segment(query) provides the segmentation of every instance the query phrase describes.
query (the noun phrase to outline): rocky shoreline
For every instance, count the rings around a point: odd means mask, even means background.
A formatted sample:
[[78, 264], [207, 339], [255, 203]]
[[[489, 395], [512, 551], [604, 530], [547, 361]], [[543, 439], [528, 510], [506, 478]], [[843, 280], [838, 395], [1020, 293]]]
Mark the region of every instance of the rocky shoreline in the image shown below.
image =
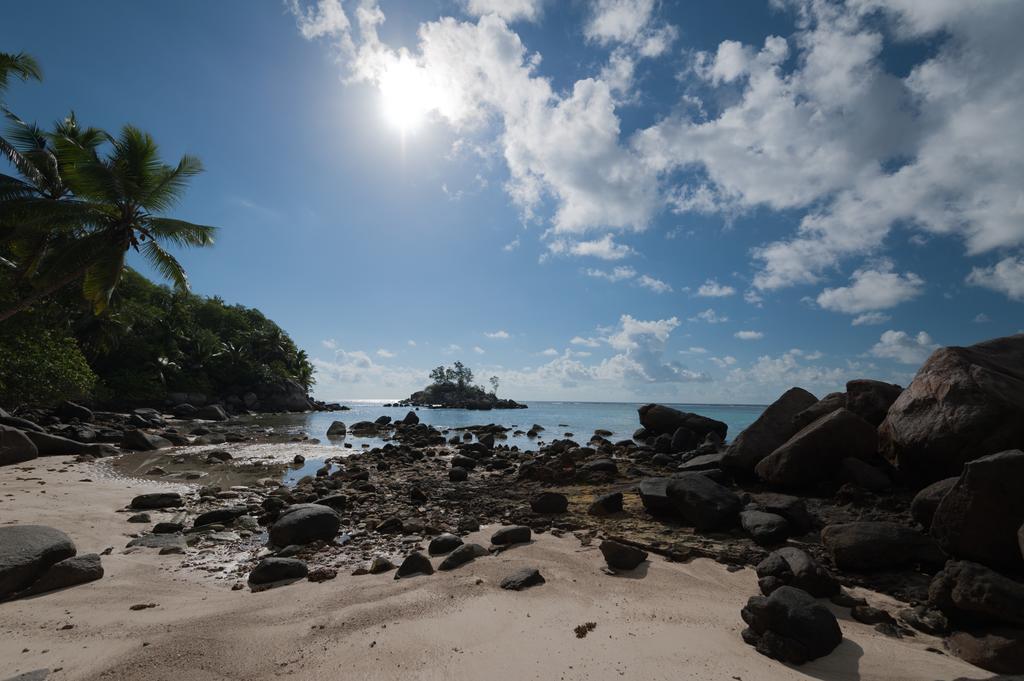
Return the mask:
[[[124, 415], [130, 442], [147, 443], [188, 469], [228, 467], [251, 475], [247, 485], [208, 485], [126, 498], [122, 510], [130, 540], [116, 551], [152, 551], [179, 558], [183, 567], [203, 571], [236, 589], [262, 590], [297, 580], [327, 581], [346, 575], [394, 574], [396, 578], [458, 570], [542, 535], [562, 536], [600, 551], [609, 574], [640, 576], [653, 555], [678, 563], [708, 557], [734, 570], [755, 569], [759, 588], [735, 619], [746, 624], [741, 638], [762, 654], [794, 665], [832, 655], [844, 639], [836, 612], [893, 639], [940, 636], [946, 651], [993, 673], [1024, 673], [1024, 456], [1024, 340], [1024, 334], [964, 348], [942, 348], [927, 361], [908, 388], [862, 379], [820, 400], [798, 387], [788, 391], [730, 443], [724, 423], [654, 404], [639, 409], [639, 428], [631, 439], [612, 442], [597, 432], [587, 442], [545, 438], [543, 429], [530, 429], [538, 447], [527, 452], [501, 443], [507, 429], [492, 424], [445, 432], [421, 423], [413, 410], [401, 420], [381, 419], [336, 427], [334, 432], [369, 433], [388, 444], [331, 458], [320, 470], [289, 487], [280, 483], [281, 457], [243, 456], [256, 434], [224, 428], [172, 442], [165, 417], [147, 412]], [[98, 438], [123, 417], [72, 415], [67, 406], [34, 422], [0, 414], [0, 464], [18, 465], [27, 450], [91, 461], [114, 448]], [[13, 524], [0, 531], [26, 534], [0, 541], [0, 599], [98, 578], [93, 557], [83, 557], [81, 571], [69, 565], [64, 538]], [[66, 452], [69, 429], [95, 429], [98, 440]], [[536, 588], [546, 576], [528, 571], [509, 580], [509, 588]], [[879, 607], [854, 594], [862, 587], [889, 596], [899, 605]], [[19, 579], [10, 581], [5, 570], [19, 560]], [[490, 542], [468, 541], [488, 525]], [[9, 558], [11, 545], [32, 560]]]

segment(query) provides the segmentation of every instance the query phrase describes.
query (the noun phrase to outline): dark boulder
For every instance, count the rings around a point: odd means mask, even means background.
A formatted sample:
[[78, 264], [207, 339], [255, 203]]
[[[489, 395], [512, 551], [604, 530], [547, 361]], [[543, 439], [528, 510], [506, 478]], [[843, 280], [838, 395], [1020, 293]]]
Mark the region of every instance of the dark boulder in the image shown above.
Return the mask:
[[788, 390], [765, 410], [758, 419], [740, 433], [729, 447], [722, 460], [722, 467], [740, 475], [752, 475], [756, 464], [781, 446], [799, 430], [794, 423], [795, 416], [817, 402], [817, 397], [801, 388], [795, 387]]
[[945, 638], [945, 644], [952, 654], [973, 665], [994, 673], [1011, 675], [1024, 674], [1024, 630], [1000, 628], [981, 632], [956, 632]]
[[449, 481], [454, 482], [460, 482], [468, 480], [468, 471], [464, 468], [456, 466], [450, 469], [448, 473]]
[[410, 410], [402, 420], [402, 423], [406, 425], [415, 425], [420, 423], [420, 420], [418, 416], [414, 411]]
[[368, 572], [371, 574], [381, 574], [392, 570], [396, 567], [388, 558], [381, 556], [377, 556], [372, 559]]
[[603, 540], [599, 548], [608, 566], [618, 570], [632, 570], [648, 559], [648, 553], [638, 548], [612, 540]]
[[637, 491], [646, 510], [653, 515], [659, 516], [676, 515], [676, 509], [668, 495], [668, 486], [672, 479], [660, 477], [642, 479], [638, 486]]
[[267, 557], [261, 560], [259, 564], [248, 574], [248, 584], [256, 586], [261, 586], [287, 580], [296, 580], [305, 578], [308, 574], [308, 569], [306, 563], [298, 559], [288, 558]]
[[198, 527], [214, 524], [227, 524], [232, 522], [237, 518], [247, 513], [247, 508], [244, 506], [231, 506], [207, 511], [196, 517], [193, 526]]
[[890, 408], [887, 416], [879, 428], [881, 450], [893, 464], [913, 478], [928, 482], [960, 474], [964, 463], [979, 457], [1021, 446], [1024, 441], [1024, 333], [965, 347], [948, 347], [937, 350], [922, 366], [911, 383]]
[[813, 528], [816, 522], [815, 518], [807, 509], [805, 501], [800, 497], [777, 493], [767, 492], [758, 494], [752, 496], [753, 503], [762, 511], [782, 516], [789, 522], [794, 535], [804, 534]]
[[315, 503], [320, 505], [327, 506], [338, 512], [342, 512], [347, 508], [348, 499], [346, 495], [340, 494], [334, 494], [316, 500]]
[[448, 533], [444, 533], [433, 539], [428, 546], [428, 553], [433, 556], [446, 554], [451, 552], [463, 544], [463, 540], [456, 535]]
[[228, 416], [225, 410], [221, 405], [213, 404], [199, 408], [195, 414], [195, 418], [203, 420], [218, 421], [228, 421]]
[[740, 513], [740, 523], [744, 531], [756, 542], [760, 544], [777, 544], [784, 541], [790, 534], [789, 522], [783, 517], [779, 515], [756, 510], [748, 510]]
[[799, 664], [827, 655], [841, 643], [843, 637], [836, 618], [827, 607], [817, 601], [805, 591], [789, 586], [781, 586], [768, 597], [756, 596], [751, 598], [740, 613], [749, 628], [743, 632], [744, 640], [755, 647], [759, 653], [786, 663]]
[[173, 446], [171, 442], [165, 438], [147, 433], [141, 430], [126, 430], [124, 436], [120, 444], [122, 448], [140, 451], [149, 451], [167, 448]]
[[514, 572], [503, 579], [500, 583], [501, 589], [517, 591], [537, 585], [545, 584], [545, 579], [537, 568], [524, 567]]
[[836, 392], [827, 395], [817, 402], [808, 407], [794, 416], [793, 423], [796, 433], [822, 417], [847, 406], [847, 396], [845, 392]]
[[892, 485], [890, 478], [885, 472], [861, 459], [851, 457], [847, 457], [840, 462], [837, 476], [840, 481], [849, 483], [861, 489], [872, 492], [879, 492], [889, 489]]
[[47, 433], [38, 432], [29, 430], [23, 432], [37, 448], [39, 456], [73, 456], [88, 453], [91, 446], [77, 441]]
[[24, 592], [18, 595], [23, 596], [44, 593], [97, 580], [103, 578], [104, 572], [99, 555], [94, 553], [76, 556], [64, 559], [52, 565]]
[[586, 463], [580, 468], [584, 471], [592, 473], [609, 473], [614, 475], [618, 475], [618, 467], [614, 460], [607, 458], [599, 458]]
[[3, 425], [23, 431], [27, 431], [44, 432], [43, 428], [34, 422], [24, 418], [7, 415], [0, 415], [0, 425]]
[[929, 603], [943, 612], [952, 619], [989, 624], [996, 623], [1024, 626], [1024, 584], [1002, 575], [982, 565], [966, 561], [949, 561], [941, 572], [936, 574], [929, 587]]
[[77, 420], [84, 423], [92, 421], [94, 417], [93, 412], [89, 409], [83, 406], [73, 402], [65, 401], [58, 406], [55, 413], [63, 421]]
[[438, 568], [439, 570], [446, 571], [454, 569], [479, 557], [488, 555], [487, 549], [478, 544], [462, 544], [449, 554], [441, 563]]
[[731, 527], [735, 524], [742, 505], [738, 496], [730, 490], [715, 482], [708, 477], [698, 473], [692, 473], [670, 480], [667, 489], [667, 495], [677, 513], [699, 530], [711, 530]]
[[698, 442], [703, 440], [708, 433], [715, 432], [724, 439], [727, 433], [727, 424], [696, 414], [685, 412], [659, 404], [647, 404], [638, 409], [641, 425], [652, 435], [666, 434], [671, 436], [680, 428], [685, 428], [695, 433], [698, 438]]
[[538, 494], [531, 498], [530, 503], [531, 510], [536, 513], [541, 514], [561, 514], [567, 512], [568, 508], [568, 499], [565, 495], [554, 492], [546, 491]]
[[1015, 572], [1024, 570], [1024, 561], [1016, 535], [1024, 520], [1024, 451], [1012, 450], [989, 455], [969, 462], [965, 465], [958, 481], [941, 500], [932, 519], [931, 533], [946, 552], [957, 557], [975, 561], [996, 568]]
[[623, 495], [620, 491], [598, 496], [588, 507], [588, 514], [596, 516], [603, 516], [621, 512], [623, 509]]
[[183, 505], [183, 500], [180, 494], [175, 492], [158, 492], [139, 495], [133, 498], [129, 505], [130, 508], [138, 510], [152, 510], [166, 508], [178, 507]]
[[269, 530], [270, 543], [276, 546], [303, 545], [317, 540], [332, 541], [337, 534], [341, 525], [340, 517], [332, 508], [318, 504], [296, 504], [285, 509]]
[[889, 409], [903, 391], [902, 386], [869, 379], [859, 379], [850, 381], [846, 385], [846, 408], [855, 413], [876, 427], [882, 423]]
[[396, 572], [395, 579], [399, 579], [415, 575], [431, 575], [434, 571], [429, 559], [421, 553], [415, 552], [406, 557]]
[[12, 525], [0, 527], [0, 600], [29, 587], [53, 565], [75, 555], [76, 547], [70, 538], [63, 532], [54, 528], [38, 525]]
[[25, 433], [15, 428], [0, 424], [0, 466], [21, 463], [37, 458], [39, 454], [37, 447]]
[[929, 566], [940, 566], [946, 558], [932, 538], [914, 529], [890, 522], [878, 522], [862, 521], [825, 526], [821, 534], [822, 542], [829, 553], [834, 565], [840, 570], [867, 571], [895, 568], [919, 563]]
[[453, 454], [451, 461], [451, 466], [470, 470], [474, 469], [477, 464], [476, 460], [474, 458], [461, 454]]
[[843, 459], [848, 457], [867, 458], [876, 455], [877, 441], [875, 428], [854, 413], [844, 409], [840, 409], [821, 418], [800, 431], [756, 465], [755, 470], [760, 478], [771, 484], [786, 487], [805, 487], [832, 476]]
[[756, 573], [761, 580], [773, 578], [781, 585], [789, 585], [805, 591], [815, 597], [831, 597], [839, 592], [839, 583], [827, 569], [806, 552], [796, 547], [783, 547], [773, 552], [756, 566]]
[[[667, 453], [677, 453], [689, 451], [699, 446], [701, 442], [702, 438], [695, 432], [686, 427], [680, 427], [669, 437], [666, 435], [662, 435], [657, 438], [655, 445], [655, 450]], [[668, 442], [664, 446], [662, 442]]]
[[333, 421], [327, 430], [326, 435], [329, 438], [344, 438], [347, 434], [347, 428], [345, 423], [341, 421]]
[[927, 530], [930, 528], [935, 512], [943, 498], [952, 489], [959, 479], [958, 477], [951, 477], [933, 483], [920, 490], [913, 499], [910, 507], [911, 516]]
[[529, 542], [532, 536], [532, 532], [530, 528], [525, 526], [511, 526], [501, 528], [494, 533], [491, 538], [491, 543], [497, 545], [508, 545]]

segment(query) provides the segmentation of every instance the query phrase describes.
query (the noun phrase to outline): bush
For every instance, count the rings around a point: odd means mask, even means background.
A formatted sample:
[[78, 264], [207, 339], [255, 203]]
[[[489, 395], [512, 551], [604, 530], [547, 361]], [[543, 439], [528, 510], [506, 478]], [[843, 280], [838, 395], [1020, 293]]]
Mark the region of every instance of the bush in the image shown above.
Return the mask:
[[0, 328], [0, 404], [12, 407], [23, 404], [51, 404], [64, 399], [81, 400], [90, 396], [96, 382], [96, 376], [90, 368], [77, 343], [73, 338], [52, 330], [24, 328], [6, 329]]

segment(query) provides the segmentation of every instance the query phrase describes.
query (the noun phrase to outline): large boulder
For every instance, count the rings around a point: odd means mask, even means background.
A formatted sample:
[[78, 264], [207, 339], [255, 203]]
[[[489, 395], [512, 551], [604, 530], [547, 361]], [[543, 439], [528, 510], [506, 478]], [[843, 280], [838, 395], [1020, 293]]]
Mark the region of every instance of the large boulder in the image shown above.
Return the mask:
[[799, 430], [794, 423], [794, 417], [817, 402], [817, 398], [803, 388], [795, 387], [788, 390], [765, 410], [760, 417], [737, 436], [722, 458], [722, 467], [739, 474], [752, 476], [755, 465], [782, 445]]
[[103, 577], [104, 571], [99, 554], [92, 553], [66, 558], [50, 566], [27, 590], [18, 595], [22, 596], [35, 595], [97, 580]]
[[39, 456], [72, 456], [87, 453], [91, 446], [70, 439], [41, 432], [28, 430], [23, 432], [36, 446]]
[[698, 530], [710, 530], [727, 528], [735, 525], [743, 503], [736, 494], [701, 473], [690, 473], [671, 480], [667, 487], [667, 495], [675, 510]]
[[999, 628], [982, 632], [956, 632], [945, 638], [945, 645], [954, 655], [973, 665], [994, 673], [1011, 675], [1024, 674], [1024, 630]]
[[539, 493], [530, 499], [530, 506], [533, 512], [540, 514], [561, 514], [567, 512], [568, 508], [568, 499], [564, 494], [548, 491], [544, 491]]
[[850, 381], [846, 385], [846, 408], [860, 416], [876, 427], [882, 423], [889, 409], [903, 391], [902, 386], [869, 379], [859, 379]]
[[751, 597], [740, 613], [749, 628], [743, 632], [744, 640], [755, 647], [759, 653], [786, 663], [799, 664], [827, 655], [841, 643], [843, 637], [837, 620], [830, 610], [805, 591], [789, 586], [781, 586], [768, 597], [760, 596]]
[[784, 541], [789, 536], [791, 531], [789, 523], [785, 518], [777, 514], [756, 510], [747, 510], [740, 513], [740, 523], [743, 529], [755, 542], [766, 545], [777, 544]]
[[285, 509], [269, 529], [270, 543], [276, 546], [303, 545], [317, 540], [330, 541], [336, 536], [341, 526], [341, 519], [333, 509], [324, 505], [312, 503], [308, 504], [296, 504]]
[[[830, 597], [839, 591], [839, 584], [830, 572], [810, 555], [799, 548], [787, 546], [774, 551], [756, 566], [756, 572], [763, 592], [767, 595], [779, 585], [789, 585], [805, 591], [815, 597]], [[775, 587], [766, 590], [766, 585], [772, 585]]]
[[1004, 576], [982, 565], [966, 561], [949, 561], [941, 572], [936, 574], [929, 587], [929, 603], [954, 619], [1024, 626], [1024, 584]]
[[21, 463], [34, 459], [38, 457], [38, 448], [26, 434], [18, 429], [0, 424], [0, 466]]
[[38, 525], [0, 526], [0, 600], [29, 587], [47, 571], [51, 566], [76, 554], [76, 547], [70, 538], [63, 532], [54, 528]]
[[295, 381], [289, 379], [278, 383], [260, 386], [258, 390], [261, 410], [271, 412], [292, 412], [307, 411], [315, 407], [314, 403], [308, 396], [306, 389]]
[[932, 538], [914, 529], [890, 522], [859, 521], [826, 526], [821, 533], [822, 542], [829, 553], [833, 563], [839, 570], [861, 572], [901, 567], [919, 563], [929, 566], [940, 566], [946, 559]]
[[139, 495], [133, 498], [129, 505], [130, 509], [141, 510], [150, 510], [177, 507], [183, 506], [183, 500], [181, 495], [176, 492], [157, 492]]
[[88, 408], [73, 402], [65, 401], [60, 404], [55, 411], [56, 415], [63, 421], [77, 420], [83, 422], [91, 422], [94, 417], [93, 412]]
[[639, 548], [607, 539], [602, 541], [599, 548], [608, 566], [614, 569], [625, 570], [631, 570], [636, 568], [648, 558], [648, 554]]
[[531, 541], [532, 533], [531, 529], [526, 526], [512, 526], [501, 528], [491, 535], [491, 543], [495, 545], [510, 545], [527, 542]]
[[344, 422], [336, 420], [332, 422], [328, 429], [326, 434], [328, 438], [344, 438], [347, 434], [347, 428]]
[[879, 429], [881, 451], [896, 465], [912, 477], [924, 481], [932, 481], [959, 474], [965, 462], [976, 458], [1020, 446], [1024, 439], [1024, 333], [965, 347], [947, 347], [935, 351], [919, 370], [911, 383], [890, 408]]
[[173, 443], [162, 437], [144, 432], [146, 431], [136, 429], [125, 431], [121, 444], [121, 448], [139, 451], [150, 451], [172, 447]]
[[794, 426], [797, 431], [802, 429], [824, 416], [829, 414], [839, 409], [847, 407], [847, 396], [845, 392], [837, 392], [835, 393], [830, 393], [814, 404], [805, 409], [794, 417]]
[[289, 558], [268, 557], [261, 560], [259, 564], [249, 573], [248, 583], [253, 586], [262, 586], [284, 581], [301, 579], [307, 576], [308, 568], [305, 562], [297, 559]]
[[959, 477], [951, 477], [933, 483], [920, 490], [913, 499], [910, 507], [911, 516], [927, 530], [930, 528], [935, 512], [943, 498], [955, 485], [958, 481]]
[[681, 427], [688, 429], [698, 435], [701, 440], [710, 433], [717, 433], [723, 440], [726, 436], [728, 426], [725, 423], [696, 414], [682, 411], [659, 404], [647, 404], [638, 409], [641, 425], [653, 435], [665, 434], [672, 436]]
[[219, 421], [224, 421], [228, 420], [228, 416], [223, 406], [216, 404], [204, 406], [196, 411], [195, 418], [204, 420]]
[[947, 552], [957, 557], [975, 561], [1000, 569], [1019, 571], [1024, 569], [1024, 562], [1017, 539], [1017, 532], [1024, 520], [1024, 450], [1011, 450], [979, 458], [966, 464], [957, 482], [943, 497], [936, 510], [931, 523], [931, 533]]
[[756, 465], [755, 470], [758, 476], [772, 485], [796, 488], [807, 486], [834, 475], [844, 457], [867, 458], [875, 455], [877, 447], [876, 430], [871, 424], [847, 409], [842, 408], [824, 416], [797, 433]]

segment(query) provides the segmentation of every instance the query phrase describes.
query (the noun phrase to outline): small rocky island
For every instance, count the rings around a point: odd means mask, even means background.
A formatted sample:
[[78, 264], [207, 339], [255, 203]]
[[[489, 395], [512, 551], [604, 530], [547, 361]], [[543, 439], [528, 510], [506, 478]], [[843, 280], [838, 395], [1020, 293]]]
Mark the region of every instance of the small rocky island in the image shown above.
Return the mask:
[[473, 384], [474, 374], [472, 370], [457, 360], [451, 367], [439, 366], [429, 373], [433, 383], [423, 390], [413, 393], [407, 400], [400, 402], [397, 406], [404, 406], [480, 410], [505, 409], [525, 409], [528, 405], [522, 404], [510, 399], [503, 399], [496, 397], [499, 381], [496, 376], [488, 379], [492, 388], [490, 392], [480, 386]]

